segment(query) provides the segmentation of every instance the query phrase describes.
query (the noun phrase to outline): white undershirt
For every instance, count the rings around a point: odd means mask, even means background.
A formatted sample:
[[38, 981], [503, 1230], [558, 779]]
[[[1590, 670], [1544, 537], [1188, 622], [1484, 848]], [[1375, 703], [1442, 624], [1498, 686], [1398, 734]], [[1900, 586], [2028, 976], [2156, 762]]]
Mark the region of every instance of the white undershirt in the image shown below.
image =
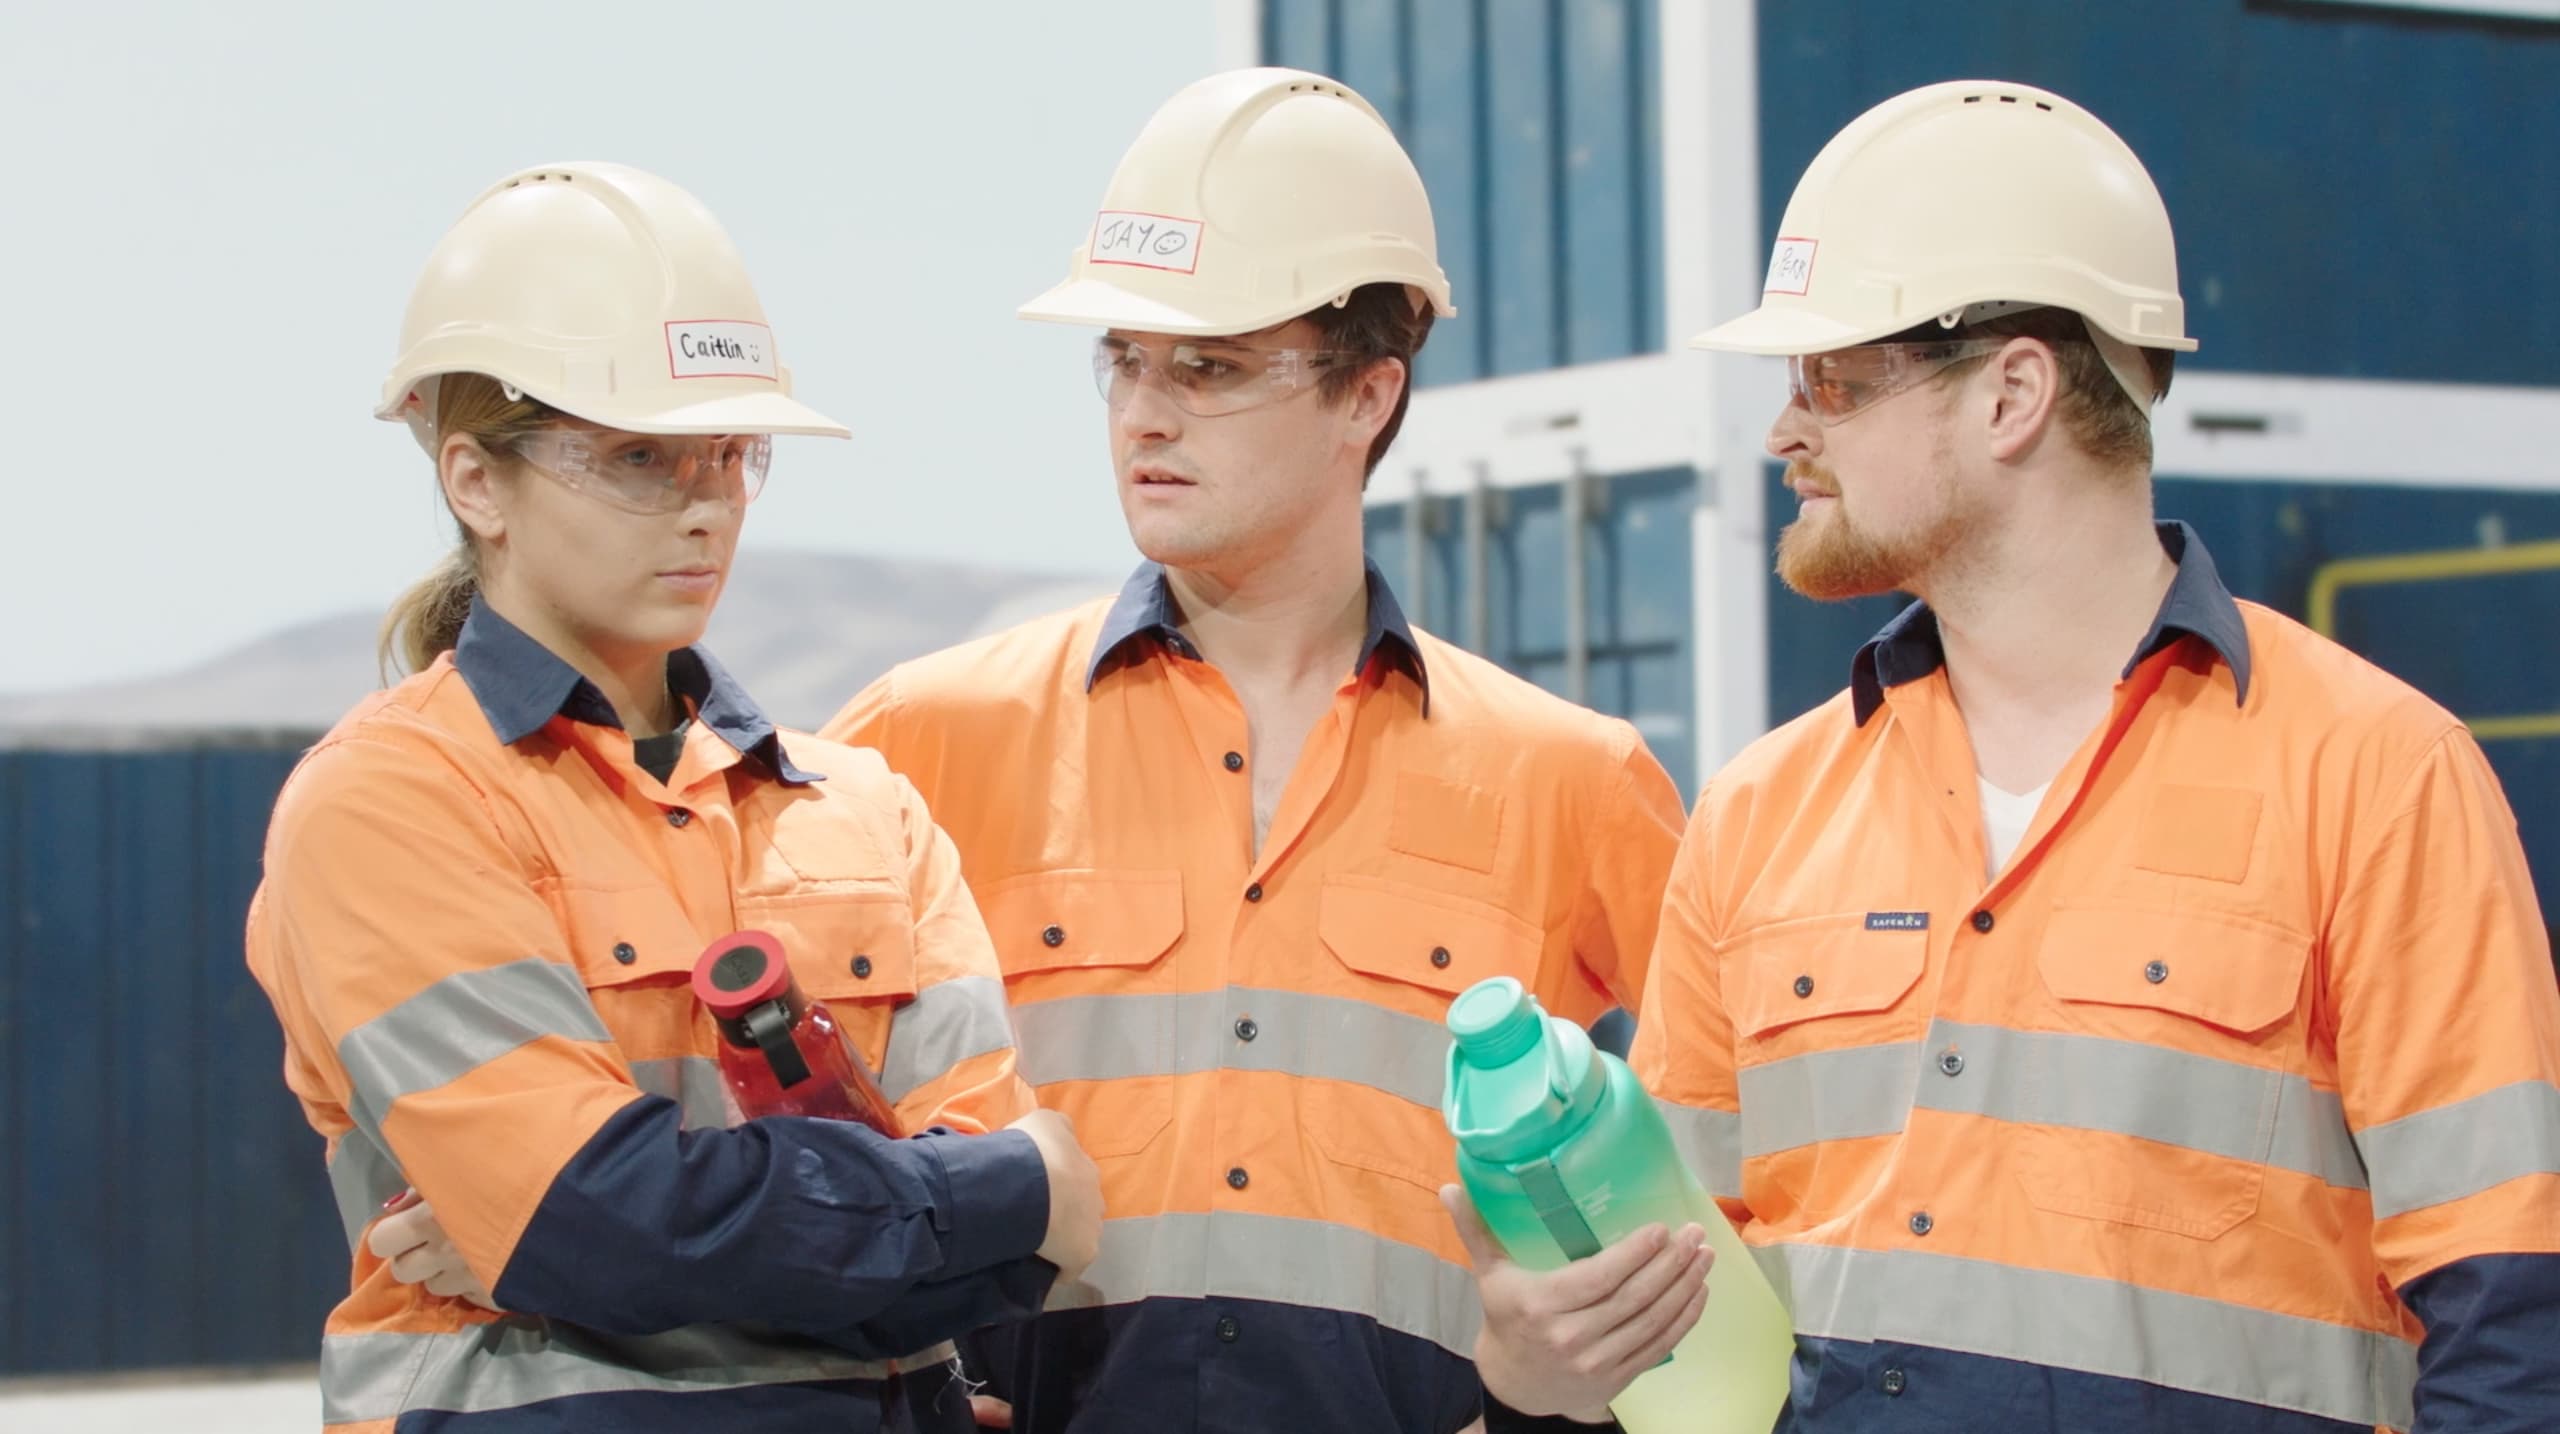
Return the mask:
[[1995, 881], [2024, 837], [2049, 787], [2049, 782], [2023, 794], [2009, 793], [1978, 777], [1986, 842], [1986, 880]]

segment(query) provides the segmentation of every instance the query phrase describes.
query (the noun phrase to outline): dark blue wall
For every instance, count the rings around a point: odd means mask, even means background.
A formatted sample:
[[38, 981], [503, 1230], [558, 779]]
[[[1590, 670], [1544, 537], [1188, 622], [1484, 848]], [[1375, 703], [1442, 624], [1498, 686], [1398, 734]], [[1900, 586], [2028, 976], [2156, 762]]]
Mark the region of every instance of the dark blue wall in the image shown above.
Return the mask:
[[1438, 331], [1416, 365], [1421, 384], [1517, 374], [1661, 349], [1656, 0], [1269, 0], [1262, 19], [1264, 60], [1332, 75], [1367, 97], [1395, 125], [1431, 193], [1442, 267], [1450, 274], [1459, 317]]
[[293, 751], [203, 749], [128, 753], [0, 752], [0, 1162], [0, 1375], [313, 1359], [323, 1314], [344, 1290], [348, 1257], [326, 1188], [321, 1147], [283, 1085], [281, 1037], [269, 1006], [244, 969], [241, 933], [268, 815]]

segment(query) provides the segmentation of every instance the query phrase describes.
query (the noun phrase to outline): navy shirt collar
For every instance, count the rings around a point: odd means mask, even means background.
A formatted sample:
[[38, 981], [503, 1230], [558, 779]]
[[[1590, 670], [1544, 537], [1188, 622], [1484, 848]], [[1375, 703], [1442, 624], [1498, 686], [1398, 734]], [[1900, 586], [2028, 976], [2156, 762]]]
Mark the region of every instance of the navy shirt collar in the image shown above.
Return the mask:
[[[1180, 620], [1163, 567], [1151, 561], [1142, 563], [1127, 581], [1104, 620], [1089, 659], [1086, 689], [1090, 691], [1109, 665], [1129, 654], [1133, 645], [1151, 639], [1182, 657], [1199, 660], [1198, 650], [1180, 630]], [[1387, 660], [1402, 667], [1421, 689], [1424, 716], [1429, 714], [1429, 684], [1423, 656], [1409, 624], [1382, 571], [1371, 561], [1366, 563], [1366, 621], [1364, 637], [1353, 671], [1365, 671], [1372, 657], [1383, 653]]]
[[[455, 665], [500, 740], [511, 745], [540, 730], [555, 715], [591, 725], [620, 728], [620, 720], [600, 691], [569, 664], [476, 598], [454, 649]], [[695, 719], [743, 755], [759, 758], [782, 782], [794, 786], [823, 779], [790, 763], [775, 726], [748, 694], [706, 651], [692, 646], [669, 655], [669, 689], [692, 706]]]
[[[2178, 569], [2150, 628], [2123, 670], [2126, 677], [2143, 661], [2185, 636], [2194, 636], [2212, 648], [2232, 671], [2238, 700], [2245, 703], [2250, 679], [2250, 649], [2243, 616], [2195, 530], [2185, 522], [2172, 520], [2154, 524], [2160, 542]], [[1921, 602], [1905, 608], [1858, 652], [1853, 662], [1851, 685], [1855, 723], [1862, 727], [1882, 704], [1887, 689], [1928, 676], [1944, 665], [1944, 652], [1935, 615]]]

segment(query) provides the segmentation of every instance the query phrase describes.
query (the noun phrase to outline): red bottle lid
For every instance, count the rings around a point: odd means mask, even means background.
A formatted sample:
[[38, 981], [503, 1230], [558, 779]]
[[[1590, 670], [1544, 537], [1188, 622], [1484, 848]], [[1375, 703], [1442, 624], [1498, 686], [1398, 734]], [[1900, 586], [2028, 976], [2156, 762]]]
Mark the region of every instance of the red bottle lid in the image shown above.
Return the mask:
[[792, 974], [778, 939], [764, 931], [738, 931], [714, 941], [697, 959], [691, 977], [692, 988], [704, 1005], [720, 1018], [733, 1019], [758, 1006], [783, 997], [792, 986]]

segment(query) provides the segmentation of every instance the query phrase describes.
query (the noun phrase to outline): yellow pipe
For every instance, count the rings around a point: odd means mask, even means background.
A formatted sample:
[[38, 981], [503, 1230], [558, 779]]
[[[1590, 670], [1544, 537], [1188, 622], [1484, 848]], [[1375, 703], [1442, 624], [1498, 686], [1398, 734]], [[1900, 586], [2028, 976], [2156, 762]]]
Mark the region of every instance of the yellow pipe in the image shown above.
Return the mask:
[[[2560, 568], [2560, 539], [2505, 546], [2420, 552], [2348, 558], [2325, 563], [2313, 574], [2307, 602], [2307, 624], [2322, 635], [2335, 639], [2337, 594], [2347, 587], [2501, 575]], [[2471, 719], [2466, 723], [2478, 741], [2560, 738], [2560, 712]]]
[[2560, 712], [2540, 714], [2472, 719], [2466, 723], [2478, 741], [2550, 738], [2560, 737]]
[[2560, 539], [2505, 546], [2432, 551], [2341, 559], [2323, 565], [2313, 575], [2307, 602], [2307, 622], [2316, 632], [2335, 638], [2336, 594], [2344, 587], [2496, 575], [2560, 568]]

